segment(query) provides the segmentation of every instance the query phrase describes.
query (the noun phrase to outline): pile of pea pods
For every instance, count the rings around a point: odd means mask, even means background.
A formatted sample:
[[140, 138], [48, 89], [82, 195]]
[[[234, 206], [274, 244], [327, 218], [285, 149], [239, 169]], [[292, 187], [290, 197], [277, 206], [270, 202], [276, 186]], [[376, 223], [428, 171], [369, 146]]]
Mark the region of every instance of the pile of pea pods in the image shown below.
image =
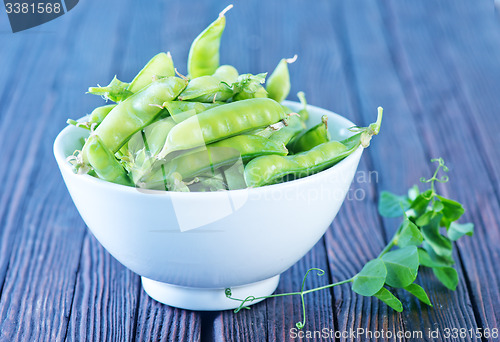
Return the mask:
[[303, 109], [295, 113], [281, 103], [290, 93], [290, 80], [288, 67], [296, 58], [281, 60], [266, 82], [266, 74], [240, 74], [232, 65], [219, 65], [219, 47], [225, 24], [225, 13], [233, 6], [230, 5], [192, 42], [187, 62], [188, 76], [177, 73], [170, 53], [160, 53], [152, 58], [130, 83], [120, 81], [115, 77], [108, 86], [89, 87], [89, 92], [114, 102], [97, 108], [83, 121], [68, 120], [68, 123], [91, 130], [82, 148], [68, 158], [78, 173], [91, 175], [107, 181], [127, 186], [170, 191], [208, 191], [233, 190], [268, 185], [308, 176], [330, 167], [352, 153], [360, 146], [368, 146], [371, 137], [379, 132], [382, 115], [381, 108], [376, 122], [365, 128], [356, 127], [354, 136], [341, 141], [330, 140], [326, 115], [312, 128], [306, 129], [305, 121], [309, 119], [304, 92], [297, 93]]

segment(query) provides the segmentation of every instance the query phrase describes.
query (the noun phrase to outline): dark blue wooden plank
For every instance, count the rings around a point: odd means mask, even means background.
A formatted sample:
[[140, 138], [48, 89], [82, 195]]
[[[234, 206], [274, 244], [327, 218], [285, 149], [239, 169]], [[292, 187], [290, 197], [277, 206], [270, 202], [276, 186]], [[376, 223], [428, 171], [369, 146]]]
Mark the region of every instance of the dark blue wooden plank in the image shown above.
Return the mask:
[[[346, 67], [347, 79], [356, 89], [354, 105], [355, 112], [359, 113], [363, 124], [367, 124], [374, 119], [376, 107], [381, 104], [385, 110], [385, 117], [380, 136], [376, 137], [368, 152], [371, 157], [368, 162], [380, 175], [377, 191], [387, 189], [401, 194], [422, 176], [429, 173], [427, 152], [422, 145], [423, 140], [411, 116], [411, 111], [388, 48], [392, 42], [387, 40], [382, 29], [382, 22], [375, 3], [364, 3], [353, 1], [334, 7], [332, 12], [337, 20], [333, 20], [341, 47], [341, 51], [345, 54], [343, 58]], [[470, 307], [470, 301], [463, 278], [457, 293], [447, 292], [436, 286], [435, 280], [427, 275], [420, 279], [437, 304], [446, 302], [441, 310], [422, 308], [415, 299], [400, 293], [408, 309], [403, 313], [403, 324], [406, 331], [424, 330], [437, 324], [443, 327], [476, 327], [474, 314]], [[391, 235], [395, 229], [394, 222], [384, 221], [387, 236]], [[398, 50], [392, 50], [395, 54]]]
[[[462, 241], [458, 244], [469, 286], [472, 292], [473, 306], [478, 322], [485, 328], [498, 327], [500, 314], [498, 310], [500, 279], [496, 273], [490, 273], [488, 283], [481, 279], [498, 260], [499, 248], [495, 242], [500, 238], [500, 225], [498, 193], [493, 187], [497, 182], [498, 153], [492, 144], [497, 140], [494, 129], [498, 126], [498, 116], [494, 114], [500, 103], [497, 91], [499, 82], [491, 82], [500, 71], [498, 64], [490, 61], [500, 59], [500, 50], [493, 44], [494, 38], [500, 36], [499, 26], [493, 15], [492, 3], [480, 2], [478, 6], [462, 2], [457, 11], [455, 2], [446, 2], [437, 7], [434, 15], [429, 17], [425, 8], [413, 2], [393, 2], [390, 8], [413, 22], [426, 18], [427, 22], [417, 35], [399, 20], [399, 16], [393, 16], [390, 33], [395, 43], [402, 45], [404, 53], [399, 57], [397, 65], [406, 83], [407, 96], [413, 112], [420, 124], [420, 134], [425, 137], [429, 153], [443, 155], [452, 168], [452, 181], [457, 185], [441, 187], [447, 193], [463, 202], [468, 210], [465, 219], [476, 223], [476, 233], [473, 238]], [[416, 49], [402, 42], [409, 41], [420, 48]], [[428, 65], [433, 65], [433, 71], [429, 72]], [[418, 83], [413, 80], [423, 80]]]
[[[408, 39], [418, 42], [421, 47], [419, 51], [406, 48], [398, 66], [411, 91], [411, 99], [414, 110], [425, 114], [425, 135], [431, 152], [444, 154], [453, 168], [453, 181], [460, 185], [446, 188], [451, 195], [460, 199], [469, 210], [465, 218], [476, 222], [476, 233], [474, 238], [459, 242], [461, 255], [474, 301], [473, 306], [478, 320], [484, 328], [498, 327], [500, 314], [498, 307], [500, 280], [496, 273], [490, 274], [488, 282], [484, 282], [481, 275], [487, 273], [497, 262], [498, 246], [495, 242], [500, 238], [500, 220], [499, 213], [497, 167], [500, 156], [493, 145], [498, 139], [495, 132], [499, 121], [495, 112], [499, 104], [498, 91], [498, 79], [494, 76], [500, 73], [500, 67], [489, 59], [498, 60], [500, 56], [499, 44], [492, 44], [500, 34], [499, 24], [494, 17], [491, 3], [479, 2], [477, 7], [462, 2], [457, 10], [456, 3], [448, 2], [436, 9], [435, 17], [417, 37], [398, 21], [393, 22], [395, 40], [399, 43]], [[427, 17], [426, 8], [397, 2], [391, 6], [411, 20]], [[435, 71], [430, 75], [424, 67], [430, 63], [435, 66]], [[415, 85], [411, 79], [428, 79], [425, 83]], [[442, 38], [438, 41], [429, 38], [435, 36]], [[461, 25], [474, 22], [479, 25]]]

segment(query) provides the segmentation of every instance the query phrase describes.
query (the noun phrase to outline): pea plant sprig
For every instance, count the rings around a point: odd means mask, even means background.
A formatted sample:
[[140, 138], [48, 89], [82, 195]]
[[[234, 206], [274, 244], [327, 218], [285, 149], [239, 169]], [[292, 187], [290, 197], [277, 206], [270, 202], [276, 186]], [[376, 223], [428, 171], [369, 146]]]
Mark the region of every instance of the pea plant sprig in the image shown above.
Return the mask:
[[463, 206], [458, 202], [438, 194], [435, 186], [436, 182], [445, 184], [449, 180], [447, 174], [438, 178], [439, 172], [449, 172], [441, 157], [430, 161], [438, 163], [433, 175], [430, 179], [421, 178], [420, 181], [425, 184], [430, 184], [430, 189], [420, 192], [417, 185], [412, 186], [406, 195], [401, 196], [385, 191], [381, 193], [378, 209], [380, 214], [385, 217], [403, 217], [402, 221], [396, 232], [381, 252], [378, 257], [367, 262], [358, 274], [346, 280], [310, 289], [305, 289], [306, 278], [313, 270], [319, 276], [325, 275], [325, 271], [318, 268], [312, 268], [307, 271], [303, 279], [301, 288], [299, 292], [291, 292], [259, 297], [249, 296], [243, 299], [233, 297], [230, 288], [226, 288], [225, 293], [227, 298], [240, 302], [239, 307], [234, 310], [235, 314], [244, 308], [249, 309], [248, 305], [254, 301], [269, 298], [297, 295], [301, 297], [303, 316], [302, 321], [295, 324], [298, 329], [302, 329], [306, 322], [306, 314], [304, 297], [306, 294], [344, 284], [351, 283], [352, 290], [361, 295], [370, 297], [374, 296], [398, 312], [403, 312], [403, 307], [401, 302], [389, 289], [403, 289], [411, 294], [427, 305], [433, 306], [425, 290], [415, 282], [420, 267], [431, 268], [437, 280], [450, 290], [455, 290], [458, 284], [458, 274], [453, 266], [455, 262], [453, 255], [453, 242], [466, 235], [472, 236], [474, 228], [473, 223], [465, 223], [461, 224], [456, 222], [465, 212]]

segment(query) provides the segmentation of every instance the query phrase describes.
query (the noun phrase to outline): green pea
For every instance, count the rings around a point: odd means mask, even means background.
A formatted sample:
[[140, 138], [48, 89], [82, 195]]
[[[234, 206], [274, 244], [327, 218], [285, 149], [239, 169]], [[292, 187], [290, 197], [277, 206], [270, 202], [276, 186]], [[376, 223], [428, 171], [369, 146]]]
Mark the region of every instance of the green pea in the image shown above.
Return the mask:
[[300, 102], [303, 106], [303, 107], [298, 113], [303, 121], [307, 121], [309, 117], [309, 113], [307, 109], [307, 103], [305, 95], [305, 93], [301, 91], [297, 93], [297, 97], [298, 97]]
[[244, 74], [239, 76], [236, 83], [233, 84], [233, 90], [235, 94], [232, 101], [239, 101], [247, 99], [256, 98], [264, 98], [268, 97], [265, 88], [260, 84], [264, 84], [267, 73], [261, 73], [256, 75], [248, 74]]
[[291, 115], [286, 119], [286, 126], [272, 133], [269, 137], [270, 140], [286, 145], [295, 137], [301, 132], [305, 129], [305, 125], [301, 119], [296, 115]]
[[100, 178], [106, 181], [124, 185], [132, 186], [132, 182], [128, 176], [126, 171], [120, 163], [116, 159], [112, 152], [103, 144], [99, 136], [92, 134], [87, 140], [86, 145], [85, 143], [86, 149], [82, 153], [82, 157], [85, 164], [90, 165], [98, 176]]
[[190, 80], [187, 86], [179, 96], [179, 100], [184, 101], [192, 101], [210, 103], [218, 101], [225, 101], [233, 96], [233, 90], [225, 83], [218, 78], [213, 76], [202, 76], [191, 80]]
[[[206, 148], [200, 148], [186, 153], [172, 159], [164, 164], [166, 175], [175, 172], [180, 173], [184, 179], [189, 179], [202, 173], [212, 171], [223, 166], [231, 165], [240, 160], [244, 162], [261, 155], [266, 155], [270, 154], [279, 155], [287, 155], [287, 151], [284, 145], [280, 145], [260, 136], [244, 135], [239, 135], [207, 145]], [[154, 187], [163, 182], [163, 175], [159, 169], [144, 178], [144, 183], [146, 187]]]
[[167, 77], [152, 83], [140, 91], [119, 104], [114, 108], [110, 112], [96, 130], [95, 134], [99, 136], [103, 143], [114, 153], [136, 132], [139, 131], [152, 122], [159, 114], [162, 108], [162, 104], [166, 101], [175, 99], [186, 86], [187, 81], [176, 77]]
[[107, 100], [110, 100], [117, 103], [122, 101], [131, 96], [133, 93], [127, 89], [130, 83], [123, 82], [118, 80], [115, 75], [110, 84], [104, 87], [89, 87], [88, 93], [95, 95], [101, 96]]
[[308, 130], [301, 133], [290, 142], [287, 146], [293, 153], [297, 153], [307, 151], [311, 149], [316, 146], [329, 141], [330, 137], [327, 124], [328, 116], [324, 115], [321, 119], [321, 123], [318, 124]]
[[288, 64], [295, 62], [297, 58], [297, 54], [293, 58], [283, 59], [279, 62], [277, 66], [269, 78], [267, 82], [266, 88], [269, 97], [275, 100], [280, 103], [285, 100], [289, 93], [291, 89], [289, 72], [288, 68]]
[[341, 141], [331, 141], [320, 144], [308, 151], [288, 156], [271, 155], [258, 157], [250, 161], [245, 167], [245, 178], [246, 182], [249, 187], [257, 187], [269, 184], [273, 184], [280, 181], [285, 177], [301, 178], [316, 173], [332, 166], [355, 151], [359, 146], [368, 147], [372, 136], [379, 133], [382, 117], [382, 108], [379, 107], [377, 121], [364, 128], [357, 128], [358, 133], [348, 138]]
[[204, 145], [219, 140], [273, 124], [285, 118], [286, 115], [281, 105], [273, 100], [265, 98], [259, 98], [234, 102], [207, 110], [180, 123], [171, 130], [168, 136], [164, 147], [158, 156], [159, 160], [163, 158], [170, 152], [188, 149]]
[[172, 59], [170, 52], [166, 53], [162, 52], [154, 56], [135, 77], [127, 88], [131, 93], [135, 93], [139, 91], [157, 79], [170, 76], [175, 76], [175, 71]]
[[226, 83], [229, 85], [233, 84], [233, 83], [237, 82], [239, 74], [236, 68], [230, 65], [222, 65], [217, 68], [217, 69], [213, 75], [213, 76]]
[[229, 5], [220, 13], [218, 18], [213, 22], [202, 32], [196, 37], [191, 46], [188, 58], [188, 69], [189, 77], [194, 79], [201, 76], [212, 75], [219, 66], [219, 50], [221, 37], [225, 27], [225, 13], [233, 7], [233, 5]]

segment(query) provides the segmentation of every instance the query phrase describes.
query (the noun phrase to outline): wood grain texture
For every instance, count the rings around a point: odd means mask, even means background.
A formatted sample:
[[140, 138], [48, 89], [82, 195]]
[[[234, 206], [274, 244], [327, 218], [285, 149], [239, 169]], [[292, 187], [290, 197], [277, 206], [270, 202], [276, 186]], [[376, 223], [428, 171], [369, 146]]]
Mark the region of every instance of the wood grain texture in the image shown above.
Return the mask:
[[[420, 45], [421, 49], [409, 51], [405, 49], [401, 59], [396, 65], [407, 81], [406, 85], [407, 96], [412, 106], [412, 112], [422, 123], [421, 134], [426, 136], [425, 140], [428, 150], [434, 155], [441, 154], [451, 167], [450, 178], [459, 184], [469, 184], [473, 186], [441, 186], [440, 190], [463, 203], [467, 211], [463, 221], [472, 221], [476, 228], [474, 238], [461, 240], [458, 245], [468, 284], [474, 299], [472, 305], [480, 326], [490, 329], [499, 325], [500, 280], [497, 273], [489, 271], [495, 264], [500, 252], [497, 244], [491, 242], [500, 239], [498, 192], [491, 185], [495, 183], [495, 171], [491, 167], [494, 156], [489, 137], [484, 130], [493, 128], [497, 120], [490, 109], [485, 108], [483, 102], [500, 104], [497, 93], [485, 92], [477, 99], [465, 95], [471, 89], [482, 89], [492, 75], [484, 73], [468, 78], [468, 82], [459, 75], [464, 67], [470, 72], [471, 64], [484, 66], [484, 58], [474, 58], [475, 54], [463, 54], [477, 38], [469, 35], [470, 25], [464, 25], [467, 29], [454, 25], [443, 13], [453, 16], [462, 15], [466, 23], [470, 23], [473, 18], [479, 22], [481, 12], [485, 18], [479, 28], [489, 27], [490, 31], [485, 31], [486, 39], [491, 39], [492, 34], [500, 35], [500, 27], [490, 21], [493, 19], [487, 16], [482, 2], [482, 10], [463, 4], [458, 12], [452, 4], [438, 7], [436, 13], [418, 36], [408, 30], [399, 22], [394, 23], [395, 35], [392, 40], [396, 43], [410, 39]], [[427, 17], [425, 9], [412, 3], [398, 3], [392, 4], [396, 10], [403, 13], [411, 20]], [[431, 76], [425, 66], [428, 63], [433, 63], [436, 69]], [[429, 38], [436, 35], [443, 37], [440, 44]], [[495, 73], [499, 67], [493, 68], [490, 62], [491, 71]], [[418, 82], [412, 81], [426, 78], [426, 82]], [[488, 273], [488, 282], [482, 279]]]
[[[401, 194], [422, 176], [429, 173], [427, 152], [423, 146], [420, 132], [414, 128], [419, 122], [412, 122], [410, 107], [405, 98], [405, 94], [391, 59], [391, 53], [398, 55], [398, 49], [389, 50], [384, 34], [381, 17], [377, 14], [378, 10], [374, 3], [362, 5], [358, 2], [354, 1], [334, 8], [334, 13], [341, 13], [342, 18], [333, 22], [341, 24], [336, 29], [343, 32], [339, 39], [343, 46], [342, 51], [346, 52], [345, 63], [349, 63], [347, 79], [355, 84], [355, 110], [362, 116], [361, 122], [367, 123], [374, 120], [375, 107], [382, 105], [386, 113], [381, 135], [376, 138], [368, 151], [372, 165], [381, 175], [378, 191], [387, 189]], [[438, 302], [434, 310], [421, 306], [416, 299], [399, 292], [399, 296], [404, 296], [404, 303], [411, 308], [405, 311], [403, 323], [406, 331], [424, 330], [435, 326], [476, 327], [476, 322], [462, 274], [462, 281], [456, 293], [442, 290], [431, 277], [421, 277], [424, 286]], [[394, 222], [384, 221], [386, 235], [391, 236], [395, 229]], [[440, 301], [446, 302], [441, 309]], [[456, 312], [461, 314], [456, 318]], [[420, 48], [414, 44], [415, 49]]]

